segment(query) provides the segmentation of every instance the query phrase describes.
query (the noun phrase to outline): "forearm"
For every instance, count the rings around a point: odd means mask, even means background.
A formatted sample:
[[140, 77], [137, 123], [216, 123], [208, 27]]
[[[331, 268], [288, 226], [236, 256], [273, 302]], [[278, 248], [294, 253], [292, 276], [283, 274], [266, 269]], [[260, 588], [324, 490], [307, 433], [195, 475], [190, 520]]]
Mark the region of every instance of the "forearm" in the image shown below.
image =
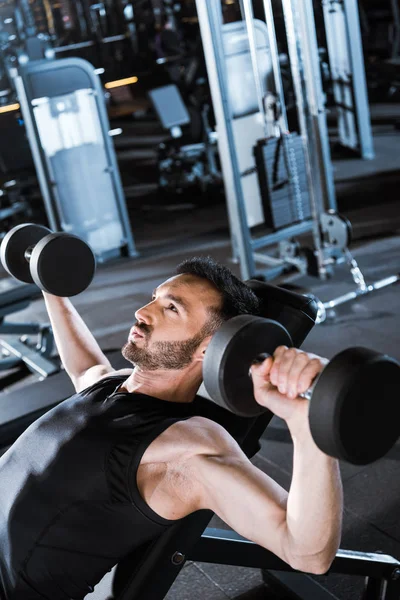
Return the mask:
[[310, 433], [308, 415], [308, 405], [304, 405], [306, 410], [301, 411], [299, 417], [292, 420], [288, 425], [294, 443], [293, 475], [287, 503], [287, 537], [289, 554], [293, 557], [298, 569], [312, 572], [313, 566], [324, 565], [328, 568], [336, 553], [340, 543], [342, 524], [343, 502], [343, 491], [338, 461], [322, 453], [315, 444]]
[[46, 306], [53, 330], [55, 341], [60, 357], [65, 369], [71, 378], [78, 377], [88, 369], [98, 364], [103, 364], [106, 366], [111, 366], [109, 362], [101, 350], [94, 337], [76, 310], [69, 299], [59, 297], [44, 293], [44, 297]]

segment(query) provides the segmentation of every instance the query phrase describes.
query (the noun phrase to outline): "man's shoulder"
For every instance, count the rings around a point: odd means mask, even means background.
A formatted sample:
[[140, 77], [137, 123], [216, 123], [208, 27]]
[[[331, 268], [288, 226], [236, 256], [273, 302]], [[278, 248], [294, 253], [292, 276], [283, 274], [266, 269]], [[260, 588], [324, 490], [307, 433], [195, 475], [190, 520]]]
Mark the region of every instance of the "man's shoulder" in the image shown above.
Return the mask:
[[[204, 475], [209, 460], [217, 461], [220, 468], [224, 469], [224, 460], [230, 460], [241, 453], [239, 446], [226, 430], [219, 424], [205, 417], [199, 416], [194, 416], [184, 420], [178, 421], [165, 429], [161, 435], [153, 441], [146, 451], [141, 461], [137, 477], [139, 488], [143, 497], [156, 512], [162, 510], [165, 518], [181, 518], [204, 507]], [[154, 494], [155, 487], [158, 495]]]
[[206, 455], [216, 455], [231, 451], [238, 446], [236, 442], [226, 430], [221, 425], [210, 419], [202, 416], [193, 416], [188, 419], [176, 422], [173, 426], [169, 427], [160, 438], [162, 445], [166, 447], [169, 446], [176, 449], [175, 455], [177, 463], [197, 456]]

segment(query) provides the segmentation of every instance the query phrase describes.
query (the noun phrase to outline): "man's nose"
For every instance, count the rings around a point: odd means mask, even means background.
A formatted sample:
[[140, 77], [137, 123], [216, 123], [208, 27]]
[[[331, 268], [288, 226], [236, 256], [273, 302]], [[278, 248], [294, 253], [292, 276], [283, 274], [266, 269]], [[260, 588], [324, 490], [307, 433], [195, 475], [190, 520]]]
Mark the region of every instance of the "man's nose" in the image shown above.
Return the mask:
[[135, 311], [135, 317], [138, 322], [139, 323], [143, 323], [147, 325], [151, 324], [151, 317], [149, 307], [149, 305], [147, 305]]

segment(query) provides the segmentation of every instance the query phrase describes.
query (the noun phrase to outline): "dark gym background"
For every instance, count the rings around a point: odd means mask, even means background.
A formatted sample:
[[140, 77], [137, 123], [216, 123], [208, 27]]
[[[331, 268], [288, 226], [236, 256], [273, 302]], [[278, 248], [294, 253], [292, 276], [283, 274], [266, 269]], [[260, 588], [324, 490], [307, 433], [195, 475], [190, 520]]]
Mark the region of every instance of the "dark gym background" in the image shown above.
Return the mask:
[[[123, 131], [114, 140], [131, 226], [139, 254], [137, 259], [122, 258], [100, 267], [90, 288], [72, 301], [104, 349], [120, 348], [124, 343], [138, 307], [147, 302], [152, 289], [171, 275], [176, 264], [190, 255], [210, 255], [239, 272], [232, 259], [226, 207], [222, 182], [215, 180], [201, 186], [201, 178], [190, 183], [177, 172], [172, 174], [167, 184], [160, 179], [159, 160], [171, 135], [163, 130], [149, 101], [148, 90], [170, 82], [178, 83], [192, 120], [183, 130], [184, 139], [194, 143], [203, 139], [201, 112], [210, 99], [194, 2], [189, 0], [105, 0], [101, 3], [90, 0], [0, 0], [0, 240], [12, 226], [26, 222], [47, 223], [18, 101], [8, 74], [28, 46], [41, 56], [51, 48], [57, 57], [81, 56], [100, 69], [111, 127]], [[400, 46], [391, 1], [363, 0], [359, 2], [376, 158], [370, 162], [344, 155], [335, 144], [334, 113], [329, 119], [338, 208], [353, 224], [353, 253], [367, 278], [374, 281], [400, 271], [400, 212], [398, 194], [400, 179]], [[341, 464], [346, 498], [342, 548], [387, 553], [400, 560], [400, 481], [399, 472], [400, 448], [399, 443], [384, 459], [368, 467], [359, 468]], [[338, 309], [337, 319], [315, 327], [303, 348], [329, 358], [345, 347], [362, 344], [400, 359], [399, 287], [394, 286]], [[257, 570], [188, 562], [168, 595], [168, 600], [207, 600], [275, 598], [266, 589]], [[290, 438], [284, 424], [276, 418], [264, 434], [261, 449], [253, 462], [287, 488], [290, 484], [292, 451]], [[346, 268], [337, 268], [333, 278], [324, 282], [294, 273], [284, 278], [287, 282], [310, 290], [324, 301], [353, 289], [354, 285]], [[20, 390], [20, 402], [38, 378], [22, 366], [0, 373], [0, 412], [2, 397]], [[342, 600], [360, 599], [363, 579], [337, 575], [316, 578], [323, 587]], [[47, 322], [47, 316], [40, 295], [25, 309], [10, 320]], [[237, 19], [236, 0], [224, 0], [225, 21]], [[106, 579], [91, 598], [105, 600], [109, 593]], [[319, 43], [324, 46], [324, 31], [317, 12]], [[328, 106], [331, 93], [328, 74], [325, 80]], [[0, 269], [0, 287], [7, 274]], [[255, 11], [261, 10], [261, 3], [254, 2]], [[328, 68], [321, 52], [322, 68]], [[215, 526], [225, 526], [215, 518]]]

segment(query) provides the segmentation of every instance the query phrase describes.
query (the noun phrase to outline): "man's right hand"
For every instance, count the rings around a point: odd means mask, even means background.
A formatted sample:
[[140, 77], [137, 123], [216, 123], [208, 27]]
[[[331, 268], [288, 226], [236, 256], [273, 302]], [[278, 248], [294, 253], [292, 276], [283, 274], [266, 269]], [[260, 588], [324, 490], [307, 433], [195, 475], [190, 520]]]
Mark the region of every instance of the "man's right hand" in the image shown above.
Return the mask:
[[273, 356], [268, 358], [261, 363], [251, 367], [255, 399], [262, 406], [270, 410], [277, 416], [287, 421], [291, 420], [298, 414], [308, 414], [308, 402], [298, 396], [306, 392], [311, 386], [316, 377], [320, 374], [329, 360], [302, 351], [297, 349], [281, 346], [276, 349]]

